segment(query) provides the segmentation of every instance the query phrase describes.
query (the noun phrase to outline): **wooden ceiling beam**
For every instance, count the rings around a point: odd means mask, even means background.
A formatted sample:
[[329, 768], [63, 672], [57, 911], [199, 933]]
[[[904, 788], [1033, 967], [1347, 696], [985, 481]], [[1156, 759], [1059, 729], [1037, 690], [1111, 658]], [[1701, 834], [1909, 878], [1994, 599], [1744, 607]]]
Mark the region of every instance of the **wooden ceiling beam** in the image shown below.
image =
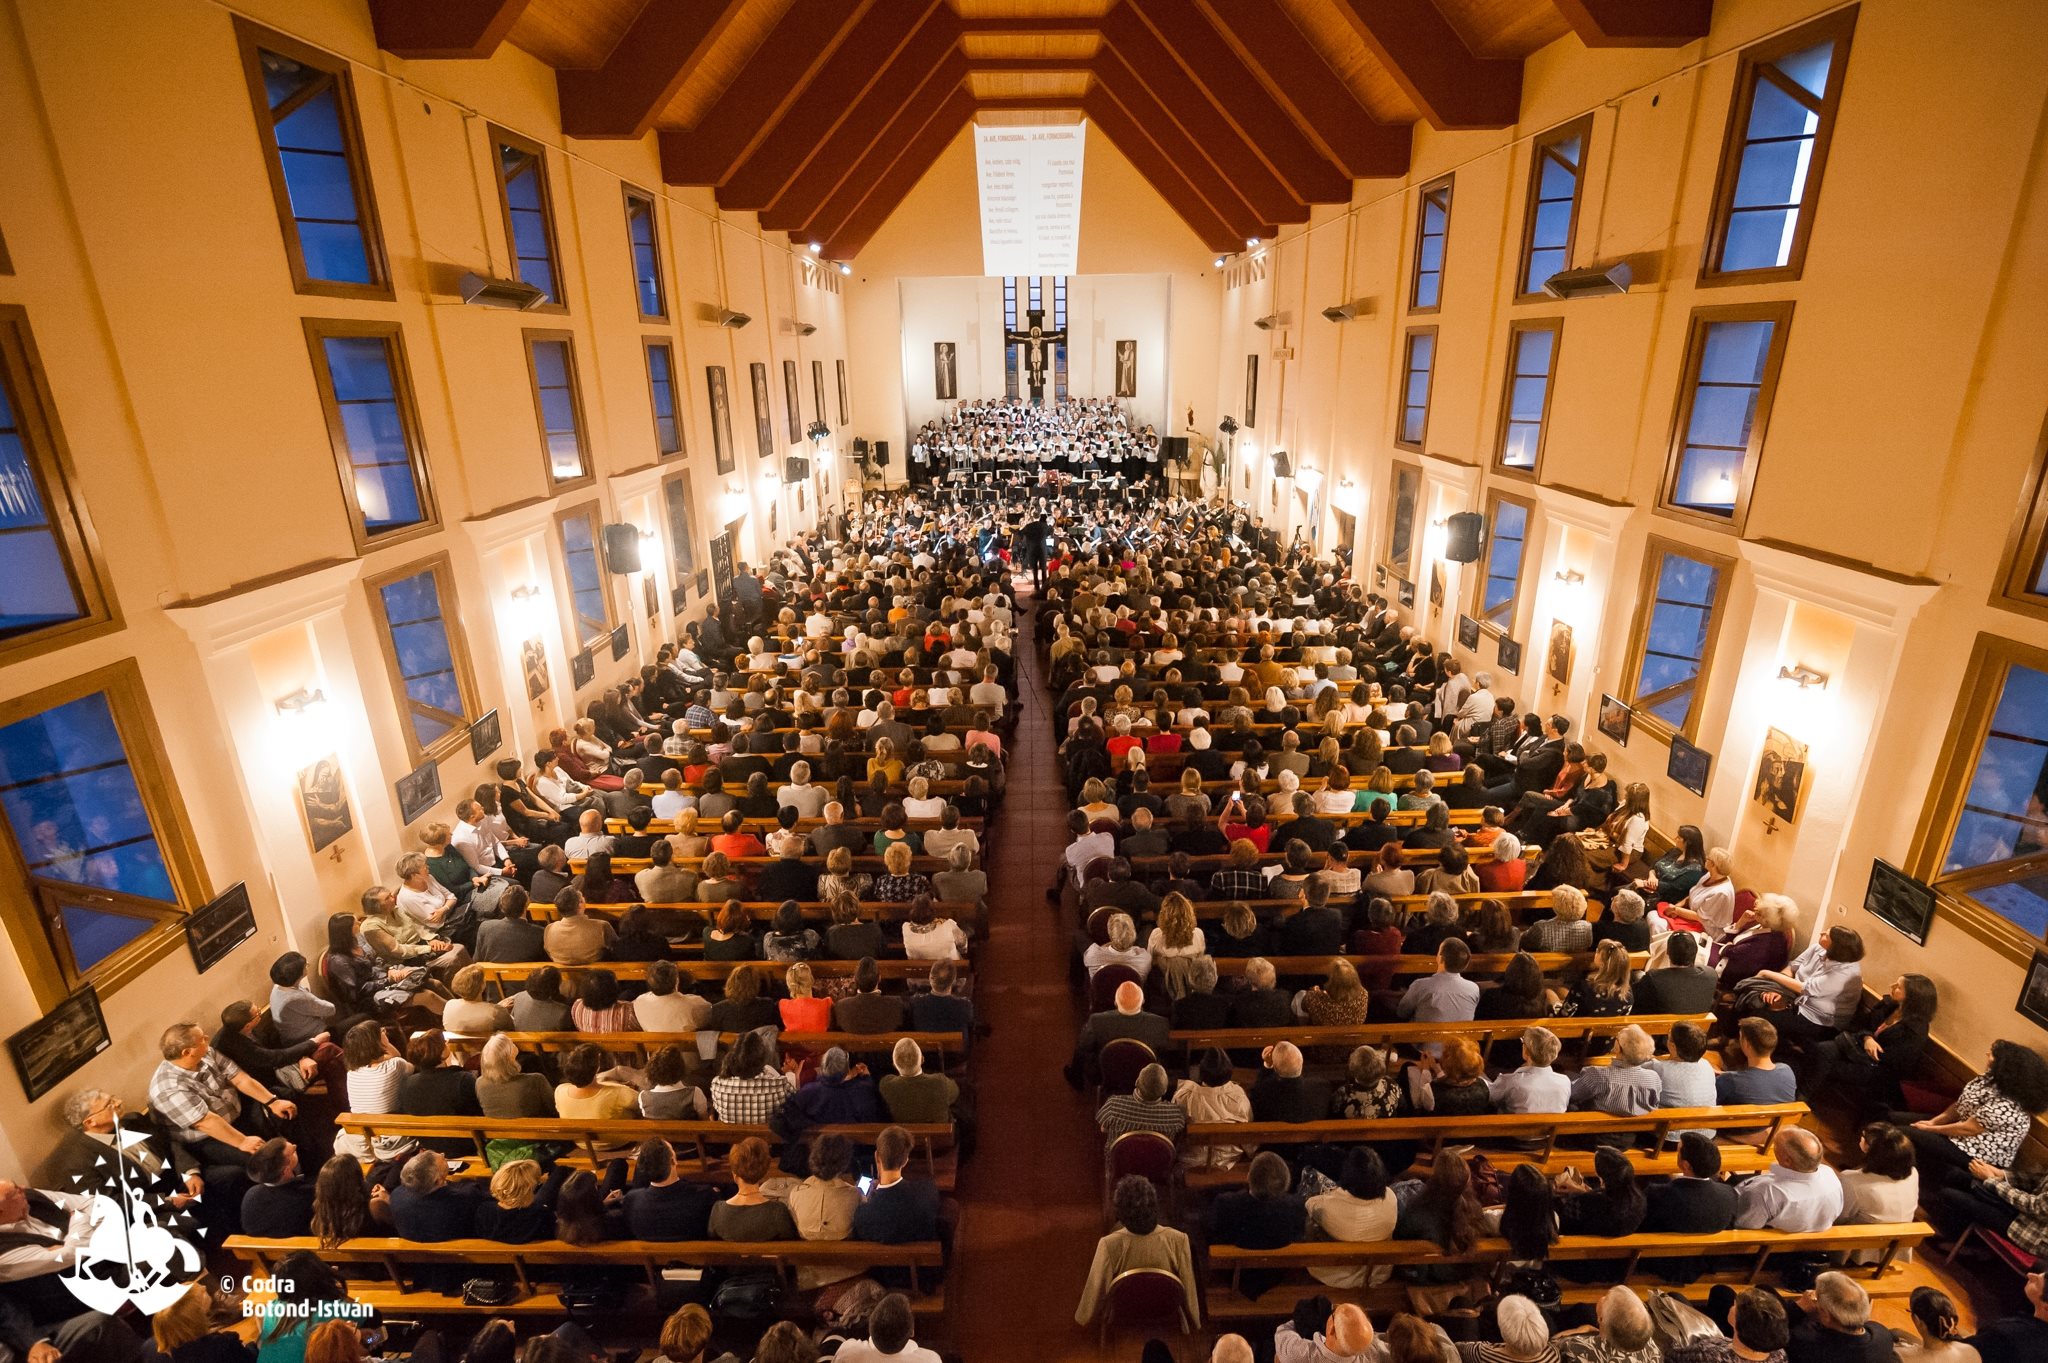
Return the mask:
[[1353, 178], [1403, 177], [1410, 168], [1412, 129], [1406, 125], [1383, 124], [1373, 118], [1299, 27], [1284, 14], [1256, 0], [1196, 0], [1203, 12], [1261, 78], [1271, 96], [1290, 111], [1298, 125]]
[[1228, 220], [1185, 172], [1192, 163], [1176, 161], [1148, 135], [1153, 125], [1143, 123], [1120, 104], [1107, 86], [1099, 83], [1083, 101], [1083, 110], [1209, 250], [1235, 251], [1248, 236], [1267, 235], [1275, 229], [1259, 227], [1258, 218]]
[[1351, 25], [1425, 117], [1438, 129], [1496, 129], [1513, 126], [1519, 119], [1523, 63], [1513, 59], [1483, 59], [1474, 56], [1431, 0], [1330, 0], [1337, 12]]
[[[1131, 127], [1141, 131], [1160, 154], [1231, 230], [1237, 240], [1267, 234], [1263, 225], [1276, 221], [1250, 200], [1200, 152], [1181, 127], [1113, 50], [1106, 48], [1097, 56], [1096, 85], [1105, 98], [1119, 106]], [[1120, 136], [1115, 139], [1121, 147], [1128, 139]], [[1307, 207], [1299, 205], [1304, 221]]]
[[1554, 0], [1555, 6], [1587, 47], [1678, 47], [1708, 36], [1712, 13], [1712, 0]]
[[958, 41], [959, 24], [942, 0], [889, 0], [869, 12], [804, 88], [801, 97], [786, 110], [765, 139], [748, 154], [719, 188], [719, 206], [729, 211], [760, 211], [784, 192], [815, 153], [865, 95], [892, 71], [904, 90], [938, 64]]
[[679, 185], [717, 185], [723, 183], [776, 125], [815, 74], [829, 61], [841, 42], [874, 6], [877, 0], [848, 0], [843, 4], [797, 4], [775, 26], [722, 95], [693, 129], [660, 129], [659, 147], [664, 183]]
[[531, 0], [369, 0], [377, 47], [403, 59], [479, 60], [493, 55], [526, 9]]
[[841, 198], [851, 201], [837, 223], [818, 238], [824, 242], [824, 257], [835, 260], [847, 260], [859, 253], [972, 118], [974, 101], [964, 88], [956, 90], [906, 144], [886, 173], [870, 185], [849, 184]]
[[1148, 25], [1127, 4], [1119, 4], [1104, 20], [1105, 54], [1114, 55], [1180, 127], [1189, 141], [1261, 216], [1268, 221], [1299, 222], [1307, 219], [1307, 207], [1239, 134], [1199, 87], [1189, 88], [1175, 60]]
[[647, 133], [692, 72], [746, 6], [749, 0], [649, 0], [602, 66], [594, 70], [563, 70], [556, 73], [563, 132], [573, 137], [638, 139]]
[[1048, 36], [1092, 36], [1100, 32], [1100, 24], [1094, 20], [1078, 18], [1034, 17], [976, 17], [961, 19], [962, 31], [967, 33]]
[[1192, 0], [1123, 0], [1117, 8], [1131, 10], [1149, 25], [1163, 44], [1173, 52], [1197, 88], [1207, 92], [1218, 109], [1249, 145], [1259, 152], [1295, 197], [1305, 203], [1349, 203], [1353, 190], [1350, 176], [1316, 147], [1287, 110], [1277, 103]]
[[805, 240], [818, 240], [811, 221], [845, 184], [869, 184], [885, 172], [906, 141], [917, 133], [960, 86], [968, 71], [967, 61], [956, 51], [926, 73], [922, 81], [890, 89], [886, 85], [870, 91], [859, 108], [837, 129], [809, 166], [779, 198], [759, 214], [762, 229], [806, 232]]

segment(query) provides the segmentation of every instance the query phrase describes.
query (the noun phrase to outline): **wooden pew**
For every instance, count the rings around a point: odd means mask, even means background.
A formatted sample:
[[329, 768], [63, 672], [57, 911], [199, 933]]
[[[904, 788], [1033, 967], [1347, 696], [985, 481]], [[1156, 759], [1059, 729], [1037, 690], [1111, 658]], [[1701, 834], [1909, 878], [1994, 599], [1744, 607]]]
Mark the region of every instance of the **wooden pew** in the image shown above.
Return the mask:
[[[836, 1046], [855, 1056], [887, 1054], [900, 1039], [911, 1039], [943, 1065], [949, 1054], [957, 1058], [966, 1052], [962, 1033], [904, 1031], [874, 1033], [782, 1031], [778, 1036], [779, 1045], [819, 1053]], [[675, 1044], [688, 1050], [694, 1048], [696, 1035], [664, 1032], [533, 1032], [507, 1031], [492, 1034], [506, 1037], [522, 1050], [561, 1054], [588, 1042], [611, 1056], [645, 1057], [666, 1046]], [[490, 1038], [449, 1035], [450, 1046], [480, 1046]], [[737, 1041], [739, 1033], [720, 1033], [720, 1048], [729, 1047]]]
[[[476, 1171], [483, 1172], [486, 1143], [494, 1139], [575, 1144], [586, 1162], [594, 1166], [602, 1161], [601, 1150], [630, 1146], [659, 1135], [675, 1146], [680, 1168], [700, 1175], [720, 1167], [723, 1159], [713, 1155], [754, 1136], [775, 1147], [782, 1139], [770, 1126], [695, 1120], [540, 1118], [505, 1118], [341, 1113], [334, 1119], [337, 1128], [366, 1136], [387, 1135], [429, 1140], [470, 1140], [477, 1151]], [[955, 1149], [955, 1128], [950, 1124], [913, 1124], [902, 1127], [911, 1137], [913, 1159], [922, 1158], [926, 1171], [935, 1178], [940, 1174], [940, 1156]], [[836, 1124], [812, 1129], [845, 1135], [860, 1144], [871, 1145], [890, 1123]]]
[[[737, 965], [754, 966], [764, 979], [779, 981], [787, 967], [784, 963], [708, 961], [700, 960], [672, 960], [680, 976], [692, 980], [723, 981]], [[581, 972], [592, 969], [607, 969], [622, 982], [644, 982], [647, 978], [649, 962], [603, 962], [590, 966], [555, 966], [563, 975], [565, 991]], [[927, 980], [932, 961], [887, 958], [875, 961], [882, 980], [921, 984]], [[546, 962], [520, 963], [479, 962], [488, 983], [503, 985], [522, 983], [528, 975], [552, 963]], [[856, 961], [817, 960], [808, 963], [817, 977], [851, 976], [857, 965]], [[954, 992], [964, 995], [969, 978], [967, 960], [953, 963], [961, 970]]]
[[[778, 820], [771, 817], [751, 817], [742, 819], [742, 829], [760, 834], [774, 831], [780, 827]], [[871, 834], [882, 829], [879, 819], [850, 818], [843, 821], [844, 826]], [[906, 820], [906, 827], [914, 830], [927, 831], [941, 828], [941, 820], [934, 818], [912, 818]], [[663, 835], [676, 832], [673, 820], [653, 819], [642, 832]], [[605, 821], [606, 832], [615, 836], [634, 832], [626, 819], [610, 818]], [[958, 827], [983, 832], [988, 822], [981, 816], [959, 818]], [[793, 826], [799, 831], [807, 831], [826, 826], [824, 818], [799, 818]], [[700, 820], [699, 834], [706, 836], [717, 830], [717, 820]], [[1326, 816], [1334, 819], [1346, 816]]]
[[[729, 900], [716, 903], [664, 903], [648, 901], [643, 903], [585, 903], [585, 914], [615, 918], [636, 907], [675, 911], [699, 915], [707, 925]], [[906, 918], [911, 907], [907, 902], [861, 901], [858, 906], [862, 919]], [[979, 913], [979, 905], [966, 901], [934, 901], [933, 907], [940, 917], [972, 919]], [[752, 919], [765, 922], [773, 919], [784, 901], [743, 901], [740, 908]], [[828, 919], [832, 907], [821, 901], [799, 901], [799, 908], [807, 920]], [[528, 917], [536, 921], [550, 921], [558, 916], [553, 903], [529, 903]]]
[[[1394, 976], [1434, 974], [1438, 959], [1432, 955], [1410, 955], [1388, 956], [1349, 954], [1338, 956], [1265, 956], [1280, 977], [1326, 976], [1332, 963], [1342, 958], [1360, 970], [1384, 971], [1391, 965]], [[1530, 953], [1547, 977], [1590, 967], [1594, 954], [1589, 953]], [[1518, 953], [1473, 954], [1462, 973], [1469, 978], [1501, 974]], [[1215, 958], [1219, 976], [1226, 978], [1242, 975], [1250, 957]], [[1649, 952], [1637, 952], [1630, 955], [1632, 968], [1641, 972], [1648, 964]], [[1552, 1019], [1537, 1019], [1546, 1024]]]
[[[901, 1267], [910, 1273], [912, 1309], [929, 1317], [943, 1312], [943, 1292], [932, 1279], [945, 1262], [943, 1248], [937, 1241], [890, 1245], [859, 1241], [609, 1241], [584, 1247], [551, 1240], [515, 1245], [476, 1239], [424, 1243], [389, 1237], [357, 1237], [330, 1249], [313, 1237], [271, 1238], [229, 1236], [225, 1248], [266, 1278], [279, 1260], [296, 1251], [309, 1251], [334, 1266], [374, 1266], [384, 1270], [389, 1286], [372, 1286], [350, 1279], [351, 1299], [386, 1314], [442, 1314], [567, 1316], [560, 1294], [543, 1286], [561, 1275], [552, 1271], [572, 1266], [620, 1266], [640, 1269], [650, 1290], [659, 1287], [669, 1269], [732, 1266], [773, 1269], [790, 1289], [795, 1267]], [[474, 1264], [509, 1267], [520, 1288], [520, 1297], [510, 1305], [470, 1306], [459, 1295], [422, 1288], [416, 1268]]]
[[1713, 1014], [1661, 1014], [1601, 1018], [1557, 1017], [1531, 1021], [1518, 1020], [1370, 1023], [1354, 1027], [1322, 1027], [1303, 1024], [1286, 1027], [1171, 1031], [1172, 1043], [1190, 1050], [1217, 1048], [1259, 1050], [1286, 1040], [1304, 1049], [1396, 1044], [1415, 1045], [1457, 1037], [1471, 1039], [1484, 1053], [1495, 1041], [1512, 1040], [1530, 1025], [1542, 1024], [1563, 1040], [1579, 1040], [1582, 1049], [1594, 1037], [1610, 1037], [1624, 1026], [1638, 1025], [1654, 1037], [1666, 1036], [1674, 1025], [1685, 1022], [1711, 1026]]
[[[1870, 1265], [1845, 1265], [1841, 1271], [1864, 1274], [1866, 1287], [1886, 1277], [1898, 1252], [1936, 1234], [1924, 1221], [1892, 1224], [1842, 1225], [1807, 1234], [1770, 1230], [1738, 1230], [1702, 1235], [1638, 1234], [1617, 1237], [1564, 1236], [1550, 1247], [1551, 1262], [1624, 1259], [1627, 1268], [1611, 1277], [1616, 1283], [1631, 1278], [1644, 1260], [1742, 1255], [1751, 1259], [1746, 1269], [1731, 1276], [1737, 1284], [1758, 1282], [1772, 1256], [1785, 1253], [1838, 1253], [1861, 1250], [1878, 1250], [1879, 1258]], [[1306, 1296], [1323, 1293], [1336, 1302], [1372, 1303], [1376, 1289], [1339, 1289], [1310, 1280], [1276, 1286], [1251, 1299], [1239, 1291], [1240, 1275], [1247, 1268], [1307, 1269], [1433, 1262], [1473, 1265], [1473, 1276], [1483, 1276], [1488, 1266], [1511, 1255], [1506, 1241], [1487, 1236], [1465, 1254], [1449, 1254], [1430, 1241], [1304, 1242], [1274, 1250], [1250, 1250], [1218, 1245], [1207, 1248], [1209, 1276], [1204, 1303], [1211, 1321], [1285, 1317]], [[1214, 1280], [1226, 1275], [1227, 1287]]]

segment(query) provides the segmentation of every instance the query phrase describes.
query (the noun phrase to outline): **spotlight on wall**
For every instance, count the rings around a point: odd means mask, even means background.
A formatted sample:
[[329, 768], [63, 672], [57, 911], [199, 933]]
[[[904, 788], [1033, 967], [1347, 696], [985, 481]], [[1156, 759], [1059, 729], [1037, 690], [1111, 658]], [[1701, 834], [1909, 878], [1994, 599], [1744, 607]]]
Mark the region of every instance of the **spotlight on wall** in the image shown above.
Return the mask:
[[1781, 666], [1777, 674], [1778, 679], [1790, 682], [1802, 691], [1815, 686], [1825, 690], [1830, 679], [1827, 674], [1801, 664], [1794, 664], [1789, 666]]
[[850, 263], [846, 262], [840, 262], [837, 267], [840, 273], [844, 276], [850, 276], [853, 272]]
[[1261, 244], [1261, 238], [1254, 236], [1246, 239], [1246, 245], [1247, 249], [1257, 249]]
[[312, 707], [324, 705], [327, 701], [323, 691], [302, 687], [274, 702], [277, 712], [282, 715], [295, 716], [302, 716]]
[[1322, 309], [1322, 315], [1329, 321], [1340, 324], [1362, 317], [1372, 317], [1376, 310], [1376, 300], [1372, 298], [1359, 298]]
[[809, 253], [815, 256], [821, 254], [823, 247], [821, 242], [815, 241], [811, 241], [808, 246]]
[[1221, 269], [1227, 264], [1227, 257], [1223, 255], [1219, 255], [1214, 259], [1213, 264], [1214, 268]]
[[1349, 489], [1355, 486], [1354, 481], [1348, 476], [1339, 477], [1338, 484], [1339, 489]]
[[813, 421], [806, 430], [807, 437], [813, 441], [821, 443], [829, 439], [831, 434], [829, 426], [822, 421]]
[[791, 319], [791, 328], [794, 333], [800, 336], [812, 336], [818, 329], [816, 325], [801, 320]]
[[1547, 279], [1543, 286], [1544, 292], [1555, 298], [1566, 299], [1628, 293], [1632, 280], [1632, 269], [1624, 260], [1609, 266], [1593, 266], [1557, 272]]
[[1586, 580], [1586, 576], [1582, 571], [1575, 568], [1566, 568], [1556, 571], [1554, 575], [1555, 579], [1567, 585], [1583, 584]]
[[742, 495], [744, 491], [744, 486], [738, 478], [728, 479], [724, 487], [726, 492], [731, 495], [736, 496]]

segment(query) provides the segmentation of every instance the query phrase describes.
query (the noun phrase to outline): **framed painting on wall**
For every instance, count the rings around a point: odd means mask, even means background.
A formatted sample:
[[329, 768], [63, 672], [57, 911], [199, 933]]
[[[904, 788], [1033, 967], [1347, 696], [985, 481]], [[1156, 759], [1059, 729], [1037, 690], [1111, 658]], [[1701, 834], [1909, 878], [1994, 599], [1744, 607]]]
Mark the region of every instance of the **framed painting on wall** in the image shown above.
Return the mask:
[[846, 374], [846, 365], [843, 359], [835, 360], [837, 385], [838, 425], [845, 426], [850, 424], [850, 408]]
[[429, 761], [402, 777], [394, 784], [403, 823], [409, 825], [428, 812], [441, 798], [441, 787], [437, 763]]
[[1668, 777], [1695, 795], [1704, 796], [1711, 768], [1712, 756], [1680, 735], [1673, 735], [1666, 772]]
[[735, 472], [736, 464], [728, 379], [726, 367], [713, 365], [706, 368], [715, 465], [717, 472], [722, 475]]
[[826, 391], [823, 361], [813, 359], [811, 366], [814, 394], [813, 422], [826, 423]]
[[1603, 694], [1600, 701], [1597, 719], [1597, 726], [1600, 732], [1623, 747], [1627, 746], [1632, 724], [1632, 711], [1626, 702], [1614, 696]]
[[1523, 655], [1523, 645], [1503, 634], [1496, 638], [1496, 655], [1497, 665], [1501, 670], [1519, 676]]
[[801, 444], [803, 437], [803, 425], [800, 402], [800, 387], [797, 362], [793, 360], [783, 360], [783, 366], [788, 444], [793, 446]]
[[1456, 621], [1456, 637], [1460, 646], [1468, 650], [1476, 651], [1481, 641], [1481, 627], [1477, 619], [1460, 613]]
[[338, 756], [329, 754], [303, 769], [297, 774], [297, 785], [313, 853], [319, 853], [352, 829], [352, 815], [342, 780]]
[[1243, 427], [1254, 428], [1256, 424], [1256, 413], [1259, 363], [1257, 354], [1248, 355]]
[[521, 656], [522, 670], [529, 699], [537, 702], [548, 690], [550, 685], [550, 674], [543, 641], [537, 637], [526, 641], [522, 645]]
[[494, 708], [473, 722], [468, 730], [473, 761], [480, 764], [502, 745], [502, 731], [499, 711]]
[[955, 342], [941, 341], [934, 344], [934, 397], [939, 400], [953, 400], [957, 398], [957, 351]]
[[1119, 398], [1134, 398], [1137, 394], [1137, 341], [1133, 340], [1120, 340], [1115, 343], [1115, 396]]
[[773, 432], [767, 366], [764, 362], [752, 362], [749, 367], [755, 422], [758, 457], [767, 459], [773, 452]]
[[1807, 772], [1808, 746], [1773, 727], [1767, 729], [1752, 798], [1768, 815], [1788, 824], [1796, 821]]

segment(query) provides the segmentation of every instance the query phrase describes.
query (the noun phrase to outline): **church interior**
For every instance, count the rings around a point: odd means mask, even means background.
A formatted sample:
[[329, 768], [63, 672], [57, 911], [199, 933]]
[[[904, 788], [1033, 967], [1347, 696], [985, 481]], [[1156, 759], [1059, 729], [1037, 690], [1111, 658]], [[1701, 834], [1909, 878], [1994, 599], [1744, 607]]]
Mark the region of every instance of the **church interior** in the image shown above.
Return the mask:
[[1125, 1360], [1244, 1363], [2016, 1363], [2048, 1340], [2048, 168], [2048, 7], [2001, 0], [0, 0], [0, 1036], [0, 1363]]

